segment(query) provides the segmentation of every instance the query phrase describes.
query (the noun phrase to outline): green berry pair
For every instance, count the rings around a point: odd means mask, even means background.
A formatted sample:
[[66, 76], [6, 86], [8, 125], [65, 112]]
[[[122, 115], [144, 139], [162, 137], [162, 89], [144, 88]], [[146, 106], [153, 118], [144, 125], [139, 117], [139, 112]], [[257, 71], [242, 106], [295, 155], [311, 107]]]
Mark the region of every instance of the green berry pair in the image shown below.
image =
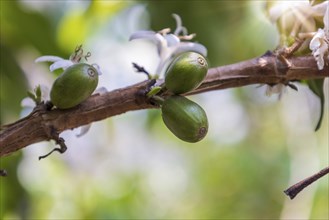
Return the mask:
[[208, 120], [205, 111], [196, 103], [179, 94], [186, 93], [198, 87], [202, 82], [207, 73], [208, 67], [206, 59], [200, 54], [193, 52], [187, 52], [180, 55], [176, 58], [173, 61], [169, 66], [165, 74], [165, 87], [175, 95], [170, 96], [160, 103], [162, 112], [162, 119], [167, 127], [175, 136], [184, 141], [193, 143], [201, 140], [206, 136], [208, 129]]

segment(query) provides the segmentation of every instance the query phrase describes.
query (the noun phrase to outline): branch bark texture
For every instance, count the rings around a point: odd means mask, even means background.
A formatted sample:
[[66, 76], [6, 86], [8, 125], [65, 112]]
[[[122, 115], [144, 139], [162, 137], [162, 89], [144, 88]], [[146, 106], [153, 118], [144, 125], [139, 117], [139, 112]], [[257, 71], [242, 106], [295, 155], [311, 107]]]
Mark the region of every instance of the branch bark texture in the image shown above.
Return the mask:
[[[95, 94], [79, 105], [73, 108], [65, 110], [54, 109], [52, 110], [47, 110], [45, 105], [38, 105], [30, 115], [11, 124], [5, 125], [1, 127], [0, 140], [0, 157], [6, 156], [31, 144], [43, 141], [47, 141], [54, 138], [54, 133], [59, 135], [62, 131], [75, 128], [97, 121], [101, 120], [130, 111], [143, 109], [158, 108], [145, 95], [155, 82], [155, 80], [149, 80], [124, 88], [118, 89], [102, 94]], [[309, 56], [295, 57], [289, 59], [290, 64], [280, 61], [276, 56], [271, 53], [267, 53], [262, 56], [249, 60], [229, 65], [209, 69], [206, 77], [202, 84], [196, 89], [184, 95], [189, 95], [201, 93], [208, 91], [238, 87], [254, 84], [273, 84], [282, 83], [286, 84], [290, 81], [312, 79], [329, 77], [329, 68], [328, 64], [323, 70], [319, 71], [313, 57]]]

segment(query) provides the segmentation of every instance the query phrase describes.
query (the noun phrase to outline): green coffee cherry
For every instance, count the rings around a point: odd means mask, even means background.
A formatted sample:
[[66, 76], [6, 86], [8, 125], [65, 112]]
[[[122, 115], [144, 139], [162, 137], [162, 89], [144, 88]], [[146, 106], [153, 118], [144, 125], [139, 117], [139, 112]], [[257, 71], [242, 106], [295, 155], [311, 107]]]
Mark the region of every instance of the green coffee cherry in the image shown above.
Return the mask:
[[199, 105], [192, 101], [182, 96], [172, 96], [163, 101], [161, 109], [162, 111], [162, 117], [165, 124], [172, 133], [179, 138], [184, 141], [193, 143], [199, 141], [205, 137], [207, 133], [208, 129], [208, 122], [207, 117], [205, 112]]
[[165, 74], [165, 84], [167, 89], [175, 94], [180, 94], [185, 93], [192, 90], [196, 88], [200, 85], [207, 73], [208, 65], [206, 59], [201, 55], [197, 53], [193, 52], [185, 52], [176, 57], [169, 66]]
[[51, 89], [50, 96], [51, 101], [57, 108], [64, 109], [70, 108], [75, 106], [79, 104], [90, 96], [96, 88], [98, 83], [98, 71], [91, 65], [84, 63], [79, 63], [71, 66], [66, 69], [55, 81]]

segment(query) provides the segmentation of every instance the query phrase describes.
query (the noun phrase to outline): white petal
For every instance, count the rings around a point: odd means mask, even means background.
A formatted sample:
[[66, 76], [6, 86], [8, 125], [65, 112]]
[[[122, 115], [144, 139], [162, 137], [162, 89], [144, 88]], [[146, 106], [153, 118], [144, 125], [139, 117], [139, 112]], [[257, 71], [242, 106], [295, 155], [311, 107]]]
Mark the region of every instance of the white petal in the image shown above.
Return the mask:
[[64, 70], [70, 66], [74, 64], [71, 60], [62, 60], [58, 61], [54, 63], [50, 66], [50, 71], [53, 72], [55, 70], [62, 68]]
[[146, 30], [140, 30], [142, 31], [138, 31], [134, 33], [130, 36], [129, 41], [137, 39], [141, 39], [145, 38], [146, 39], [150, 39], [152, 40], [156, 33], [157, 32]]
[[80, 128], [80, 132], [77, 134], [75, 135], [78, 137], [80, 137], [84, 135], [90, 130], [91, 124], [87, 124], [89, 125], [81, 126]]
[[172, 34], [168, 34], [163, 37], [165, 38], [167, 42], [167, 46], [173, 46], [179, 43], [180, 41], [180, 40], [176, 35]]
[[160, 55], [160, 60], [156, 70], [156, 74], [158, 74], [158, 75], [162, 73], [164, 68], [168, 63], [175, 55], [174, 51], [176, 50], [176, 47], [163, 47], [161, 52]]
[[267, 84], [266, 92], [265, 92], [267, 96], [270, 96], [274, 94], [278, 94], [280, 98], [282, 95], [284, 91], [285, 93], [286, 86], [284, 84], [278, 83], [280, 84], [276, 84], [272, 86], [268, 85]]
[[176, 25], [177, 27], [181, 27], [182, 25], [182, 21], [181, 17], [177, 14], [173, 13], [172, 16], [175, 20], [176, 21]]
[[318, 69], [321, 70], [324, 68], [324, 56], [326, 52], [327, 54], [328, 50], [328, 45], [325, 43], [323, 43], [318, 49], [313, 52], [313, 55], [315, 59], [317, 62]]
[[200, 54], [206, 57], [207, 55], [207, 51], [206, 47], [202, 45], [197, 43], [187, 42], [181, 42], [175, 46], [171, 47], [164, 47], [161, 54], [160, 55], [160, 62], [156, 70], [156, 74], [160, 74], [162, 73], [164, 68], [168, 62], [178, 55], [185, 52], [195, 52]]
[[36, 59], [35, 62], [56, 62], [61, 60], [65, 60], [63, 58], [56, 56], [48, 55], [44, 55], [46, 56], [42, 56]]
[[317, 33], [314, 36], [311, 41], [309, 45], [309, 47], [312, 51], [315, 50], [320, 47], [323, 42], [323, 40], [325, 37], [324, 31], [322, 29], [318, 29]]
[[176, 30], [174, 31], [174, 35], [178, 35], [177, 36], [182, 32], [183, 32], [183, 35], [187, 34], [187, 32], [186, 28], [182, 26], [182, 20], [180, 16], [176, 14], [172, 14], [172, 15], [176, 21]]
[[97, 71], [98, 75], [102, 75], [103, 74], [98, 64], [92, 64], [92, 65]]
[[40, 84], [41, 94], [41, 101], [46, 101], [50, 100], [50, 89], [46, 86], [42, 84]]
[[324, 57], [327, 52], [328, 54], [328, 47], [329, 47], [325, 40], [326, 39], [324, 31], [321, 29], [320, 28], [316, 34], [315, 34], [310, 43], [309, 47], [312, 51], [312, 54], [317, 62], [318, 69], [321, 70], [324, 68]]
[[319, 56], [317, 60], [317, 65], [319, 70], [322, 70], [324, 67], [324, 60], [322, 56]]
[[160, 56], [161, 56], [161, 53], [166, 50], [167, 47], [168, 49], [168, 45], [167, 40], [160, 34], [158, 33], [155, 35], [157, 39], [156, 46], [157, 44], [157, 51]]
[[269, 16], [272, 23], [273, 21], [273, 23], [277, 21], [279, 17], [281, 17], [284, 12], [288, 9], [287, 5], [283, 4], [280, 2], [281, 3], [276, 3], [276, 5], [272, 6], [269, 11]]
[[24, 118], [25, 117], [31, 113], [33, 111], [34, 107], [23, 107], [20, 113], [20, 118]]
[[145, 39], [153, 41], [153, 43], [155, 43], [157, 47], [157, 51], [159, 55], [160, 54], [163, 48], [166, 47], [167, 47], [167, 42], [165, 38], [160, 34], [152, 31], [138, 31], [130, 36], [129, 40], [141, 39]]
[[324, 16], [326, 12], [326, 11], [328, 8], [328, 1], [327, 1], [320, 3], [313, 6], [312, 7], [313, 16]]
[[172, 56], [175, 56], [181, 53], [190, 51], [198, 53], [206, 57], [207, 55], [207, 51], [206, 47], [201, 44], [197, 43], [187, 42], [182, 42], [177, 46], [176, 46], [174, 51], [173, 52]]
[[108, 92], [108, 90], [104, 87], [100, 87], [96, 89], [93, 93], [93, 94], [97, 94], [102, 95]]
[[266, 96], [270, 96], [274, 93], [272, 91], [272, 86], [268, 85], [266, 85], [266, 91], [265, 92]]
[[35, 107], [36, 104], [35, 103], [31, 98], [28, 97], [24, 98], [21, 102], [21, 106], [24, 107]]
[[167, 62], [168, 59], [163, 59], [165, 60], [160, 60], [160, 61], [155, 72], [156, 75], [157, 73], [158, 77], [161, 73], [162, 74], [164, 67]]
[[310, 50], [314, 51], [314, 50], [318, 49], [321, 45], [321, 42], [319, 38], [313, 38], [311, 41], [309, 46]]

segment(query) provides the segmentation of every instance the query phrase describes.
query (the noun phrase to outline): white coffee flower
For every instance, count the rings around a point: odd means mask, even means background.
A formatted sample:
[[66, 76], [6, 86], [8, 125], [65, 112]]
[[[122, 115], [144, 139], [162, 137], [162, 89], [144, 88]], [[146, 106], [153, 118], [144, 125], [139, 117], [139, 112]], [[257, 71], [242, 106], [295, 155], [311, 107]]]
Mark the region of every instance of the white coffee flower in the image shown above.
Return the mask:
[[329, 2], [327, 1], [317, 4], [313, 5], [311, 1], [305, 0], [301, 0], [297, 1], [279, 1], [275, 2], [273, 6], [269, 10], [269, 17], [271, 21], [278, 24], [281, 29], [282, 34], [285, 33], [295, 38], [300, 31], [307, 32], [311, 32], [316, 31], [316, 21], [319, 17], [324, 16], [328, 6]]
[[203, 55], [203, 56], [207, 56], [207, 51], [206, 47], [201, 44], [187, 41], [192, 40], [195, 34], [188, 35], [187, 30], [182, 24], [181, 18], [177, 15], [173, 14], [177, 24], [176, 30], [171, 34], [169, 28], [164, 29], [158, 32], [141, 30], [143, 31], [138, 31], [130, 36], [130, 40], [141, 39], [147, 39], [153, 41], [156, 45], [158, 54], [160, 58], [160, 61], [156, 70], [157, 75], [161, 74], [166, 63], [167, 63], [171, 60], [177, 55], [184, 52], [191, 51], [199, 53]]

